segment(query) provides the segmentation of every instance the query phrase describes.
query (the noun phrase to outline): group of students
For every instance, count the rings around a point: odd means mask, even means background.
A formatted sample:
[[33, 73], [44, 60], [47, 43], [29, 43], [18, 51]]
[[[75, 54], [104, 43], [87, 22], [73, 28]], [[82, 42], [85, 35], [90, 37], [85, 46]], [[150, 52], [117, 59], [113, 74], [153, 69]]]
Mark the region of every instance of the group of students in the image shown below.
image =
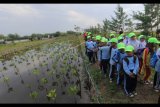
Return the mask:
[[[88, 56], [90, 63], [96, 63], [96, 59], [98, 62], [100, 69], [101, 69], [103, 78], [104, 78], [108, 77], [107, 73], [108, 71], [109, 75], [110, 82], [111, 84], [115, 78], [118, 87], [119, 87], [123, 86], [125, 92], [127, 96], [132, 97], [136, 96], [137, 94], [136, 90], [137, 82], [137, 77], [140, 78], [140, 82], [146, 84], [153, 84], [153, 88], [155, 92], [159, 92], [160, 90], [160, 46], [159, 48], [160, 42], [160, 38], [152, 37], [148, 37], [148, 40], [145, 35], [140, 35], [137, 39], [136, 35], [137, 36], [134, 32], [132, 32], [127, 35], [125, 35], [122, 31], [118, 36], [118, 37], [114, 34], [113, 33], [109, 35], [109, 38], [103, 37], [101, 35], [97, 35], [93, 36], [94, 35], [90, 32], [85, 32], [83, 35], [86, 42], [85, 41], [86, 55]], [[151, 75], [154, 68], [155, 73], [154, 76], [154, 80], [152, 83], [151, 79]], [[158, 30], [156, 34], [160, 36], [160, 30]]]

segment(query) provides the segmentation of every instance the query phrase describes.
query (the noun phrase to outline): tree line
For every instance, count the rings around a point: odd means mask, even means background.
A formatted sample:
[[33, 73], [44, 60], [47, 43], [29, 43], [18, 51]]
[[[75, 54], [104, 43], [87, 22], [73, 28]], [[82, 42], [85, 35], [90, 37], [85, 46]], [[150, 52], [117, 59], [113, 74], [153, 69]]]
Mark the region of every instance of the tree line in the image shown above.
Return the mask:
[[6, 35], [0, 34], [0, 40], [9, 41], [21, 40], [28, 39], [32, 41], [35, 40], [42, 40], [44, 38], [51, 38], [60, 36], [73, 35], [77, 34], [77, 32], [72, 31], [62, 32], [58, 31], [54, 33], [48, 33], [42, 34], [38, 33], [34, 33], [30, 35], [22, 36], [16, 33], [12, 34], [11, 34]]
[[132, 13], [128, 15], [120, 5], [119, 4], [114, 12], [115, 16], [114, 18], [112, 15], [110, 20], [106, 18], [103, 20], [103, 24], [101, 27], [100, 24], [97, 24], [97, 26], [90, 26], [90, 28], [85, 29], [85, 31], [89, 31], [94, 33], [97, 34], [99, 33], [104, 34], [109, 34], [111, 32], [117, 32], [121, 31], [130, 32], [137, 30], [139, 30], [141, 34], [146, 35], [155, 36], [154, 29], [159, 29], [160, 21], [160, 4], [143, 4], [144, 8], [144, 11], [132, 11]]

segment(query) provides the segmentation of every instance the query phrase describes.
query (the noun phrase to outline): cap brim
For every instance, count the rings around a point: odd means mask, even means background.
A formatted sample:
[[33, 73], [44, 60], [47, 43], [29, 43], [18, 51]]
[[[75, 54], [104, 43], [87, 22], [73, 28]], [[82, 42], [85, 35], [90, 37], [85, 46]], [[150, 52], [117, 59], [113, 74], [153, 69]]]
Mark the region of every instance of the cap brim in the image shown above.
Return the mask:
[[125, 47], [120, 47], [117, 49], [125, 49]]

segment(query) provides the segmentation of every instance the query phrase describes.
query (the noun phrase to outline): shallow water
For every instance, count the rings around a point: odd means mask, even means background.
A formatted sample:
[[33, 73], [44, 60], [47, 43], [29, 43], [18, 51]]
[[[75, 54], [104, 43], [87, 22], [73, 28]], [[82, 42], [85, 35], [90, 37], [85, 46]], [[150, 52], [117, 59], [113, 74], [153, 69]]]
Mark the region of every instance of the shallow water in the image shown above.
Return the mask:
[[[78, 78], [71, 73], [71, 69], [75, 68], [77, 69], [79, 73], [84, 71], [82, 64], [83, 63], [80, 55], [77, 50], [77, 49], [74, 48], [70, 50], [68, 50], [71, 46], [71, 44], [63, 43], [56, 43], [58, 44], [53, 44], [48, 47], [48, 45], [44, 45], [41, 49], [40, 51], [33, 50], [27, 51], [24, 55], [18, 56], [16, 56], [9, 61], [5, 61], [4, 63], [0, 62], [0, 100], [1, 98], [0, 103], [75, 103], [75, 99], [73, 98], [76, 98], [76, 102], [79, 102], [83, 97], [81, 98], [77, 95], [70, 95], [67, 90], [72, 85], [76, 85], [76, 82]], [[57, 96], [55, 101], [48, 101], [46, 95], [47, 93], [46, 88], [47, 90], [56, 89], [56, 92]], [[37, 98], [36, 99], [32, 99], [29, 95], [29, 94], [34, 91], [35, 91], [39, 93]], [[46, 78], [48, 81], [48, 83], [44, 84], [41, 81], [42, 78]], [[61, 71], [64, 69], [68, 72], [68, 76], [64, 75]], [[33, 69], [37, 69], [39, 72], [39, 74], [33, 74]], [[48, 73], [54, 70], [54, 74], [50, 74]], [[7, 82], [4, 82], [4, 78], [8, 78]], [[64, 81], [66, 81], [68, 85], [64, 86], [64, 85]], [[63, 78], [60, 81], [59, 78]], [[4, 67], [8, 69], [3, 69]], [[54, 68], [51, 66], [55, 66]], [[79, 84], [77, 87], [79, 88]], [[31, 88], [28, 87], [31, 86]]]

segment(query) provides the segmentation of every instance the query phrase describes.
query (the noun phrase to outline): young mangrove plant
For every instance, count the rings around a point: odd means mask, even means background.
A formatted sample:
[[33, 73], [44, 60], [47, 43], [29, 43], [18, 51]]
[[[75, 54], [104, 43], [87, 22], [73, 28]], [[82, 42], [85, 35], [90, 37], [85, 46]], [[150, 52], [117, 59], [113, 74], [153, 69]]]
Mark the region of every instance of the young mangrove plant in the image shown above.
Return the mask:
[[68, 89], [68, 94], [69, 94], [74, 96], [74, 100], [76, 104], [77, 103], [76, 98], [77, 93], [79, 89], [78, 88], [76, 85], [71, 85]]
[[34, 91], [30, 93], [29, 95], [34, 101], [38, 96], [39, 95], [37, 91]]
[[10, 87], [9, 82], [10, 81], [9, 77], [5, 76], [3, 78], [4, 84], [5, 82], [8, 88], [8, 93], [12, 91], [14, 90], [12, 89], [14, 88]]
[[56, 90], [57, 89], [50, 89], [52, 90], [48, 91], [47, 95], [46, 95], [48, 100], [50, 101], [53, 100], [51, 101], [56, 101], [56, 95], [57, 97]]

